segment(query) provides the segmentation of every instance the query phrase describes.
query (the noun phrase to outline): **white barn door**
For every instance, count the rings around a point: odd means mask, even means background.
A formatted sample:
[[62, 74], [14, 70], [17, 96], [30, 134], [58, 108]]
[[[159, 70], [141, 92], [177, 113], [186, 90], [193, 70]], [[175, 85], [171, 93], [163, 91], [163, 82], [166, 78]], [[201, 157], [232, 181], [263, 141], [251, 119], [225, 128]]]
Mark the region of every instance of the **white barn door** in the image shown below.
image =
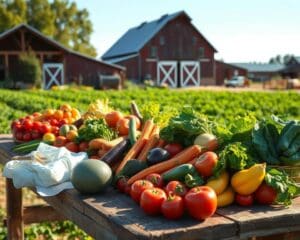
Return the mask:
[[171, 87], [176, 88], [177, 86], [177, 65], [177, 61], [159, 61], [157, 67], [157, 83], [159, 86], [163, 84], [166, 84], [170, 86]]
[[181, 87], [185, 87], [200, 86], [200, 66], [199, 62], [195, 61], [181, 61], [180, 64], [180, 79]]
[[44, 89], [48, 89], [52, 87], [51, 86], [55, 85], [59, 86], [64, 84], [64, 65], [61, 63], [47, 63], [43, 64], [43, 87]]

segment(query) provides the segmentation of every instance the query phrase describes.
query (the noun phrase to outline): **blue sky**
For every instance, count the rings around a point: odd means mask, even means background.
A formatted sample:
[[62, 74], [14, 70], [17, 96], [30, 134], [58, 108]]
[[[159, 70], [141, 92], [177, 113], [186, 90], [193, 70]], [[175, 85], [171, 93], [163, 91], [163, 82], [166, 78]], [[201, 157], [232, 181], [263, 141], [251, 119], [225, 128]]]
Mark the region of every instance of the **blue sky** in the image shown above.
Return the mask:
[[213, 45], [218, 51], [216, 58], [221, 58], [228, 62], [267, 61], [273, 56], [280, 54], [292, 54], [300, 56], [300, 0], [294, 0], [197, 0], [109, 0], [105, 1], [101, 0], [75, 0], [79, 8], [87, 8], [90, 14], [90, 18], [93, 23], [94, 31], [91, 39], [92, 43], [97, 49], [99, 57], [123, 34], [131, 27], [136, 26], [145, 21], [150, 21], [158, 18], [165, 13], [171, 13], [183, 10], [192, 18], [192, 22], [198, 29]]

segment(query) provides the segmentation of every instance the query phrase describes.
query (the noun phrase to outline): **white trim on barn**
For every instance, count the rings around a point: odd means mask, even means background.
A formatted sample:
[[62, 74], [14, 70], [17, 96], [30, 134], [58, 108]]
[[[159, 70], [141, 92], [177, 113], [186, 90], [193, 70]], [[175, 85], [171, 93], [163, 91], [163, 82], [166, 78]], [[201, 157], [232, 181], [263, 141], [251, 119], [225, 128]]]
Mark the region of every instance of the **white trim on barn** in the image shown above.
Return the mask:
[[[59, 86], [64, 84], [64, 65], [61, 63], [47, 63], [43, 64], [43, 87], [44, 89], [48, 89], [53, 85], [51, 84]], [[51, 78], [50, 79], [47, 83], [47, 77]], [[53, 72], [51, 72], [51, 70], [52, 68]]]
[[[159, 61], [157, 65], [157, 83], [159, 86], [163, 84], [167, 84], [172, 87], [175, 88], [177, 87], [177, 61]], [[173, 73], [173, 77], [172, 75]]]
[[[180, 79], [181, 87], [196, 86], [200, 86], [200, 65], [198, 61], [181, 61], [180, 64]], [[192, 81], [192, 85], [190, 84]]]

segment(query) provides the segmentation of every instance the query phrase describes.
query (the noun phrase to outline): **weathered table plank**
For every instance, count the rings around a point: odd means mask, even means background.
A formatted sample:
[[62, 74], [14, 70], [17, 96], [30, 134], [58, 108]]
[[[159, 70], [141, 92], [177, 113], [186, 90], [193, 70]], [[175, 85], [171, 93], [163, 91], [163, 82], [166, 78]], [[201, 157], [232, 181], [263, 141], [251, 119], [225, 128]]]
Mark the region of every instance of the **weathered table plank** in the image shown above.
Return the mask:
[[269, 206], [257, 205], [250, 208], [249, 207], [233, 206], [227, 207], [229, 208], [218, 209], [218, 213], [238, 223], [239, 227], [239, 236], [243, 238], [253, 236], [264, 236], [291, 232], [300, 231], [300, 198], [293, 199], [293, 204], [287, 208], [282, 206]]

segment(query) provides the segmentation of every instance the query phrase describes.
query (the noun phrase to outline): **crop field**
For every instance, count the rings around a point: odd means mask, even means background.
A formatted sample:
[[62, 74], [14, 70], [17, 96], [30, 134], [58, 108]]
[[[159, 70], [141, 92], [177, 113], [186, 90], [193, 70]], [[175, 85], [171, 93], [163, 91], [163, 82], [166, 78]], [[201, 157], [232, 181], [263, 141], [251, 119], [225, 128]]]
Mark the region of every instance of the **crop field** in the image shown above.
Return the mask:
[[[206, 115], [217, 122], [227, 123], [234, 120], [237, 116], [249, 114], [253, 115], [259, 119], [270, 116], [272, 114], [285, 118], [300, 119], [300, 94], [296, 92], [240, 92], [191, 90], [174, 90], [149, 88], [150, 89], [138, 89], [118, 91], [112, 90], [106, 91], [84, 90], [62, 90], [48, 91], [34, 90], [22, 91], [0, 90], [0, 133], [10, 133], [10, 122], [15, 119], [37, 111], [42, 111], [48, 108], [56, 108], [63, 103], [68, 103], [73, 107], [78, 108], [81, 112], [85, 111], [90, 103], [98, 99], [109, 99], [111, 107], [124, 112], [129, 112], [130, 108], [130, 103], [133, 99], [141, 109], [146, 106], [151, 107], [161, 105], [160, 111], [168, 111], [179, 110], [185, 105], [190, 105], [198, 112]], [[61, 239], [91, 239], [71, 223], [66, 221], [61, 223], [33, 225], [30, 228], [26, 228], [26, 239], [56, 239], [57, 234], [62, 234], [68, 237], [58, 238]], [[5, 228], [0, 224], [0, 240], [6, 238]], [[4, 211], [1, 207], [0, 212], [0, 223], [4, 216]], [[0, 193], [1, 200], [3, 195], [3, 190]], [[45, 238], [40, 238], [41, 234]]]

